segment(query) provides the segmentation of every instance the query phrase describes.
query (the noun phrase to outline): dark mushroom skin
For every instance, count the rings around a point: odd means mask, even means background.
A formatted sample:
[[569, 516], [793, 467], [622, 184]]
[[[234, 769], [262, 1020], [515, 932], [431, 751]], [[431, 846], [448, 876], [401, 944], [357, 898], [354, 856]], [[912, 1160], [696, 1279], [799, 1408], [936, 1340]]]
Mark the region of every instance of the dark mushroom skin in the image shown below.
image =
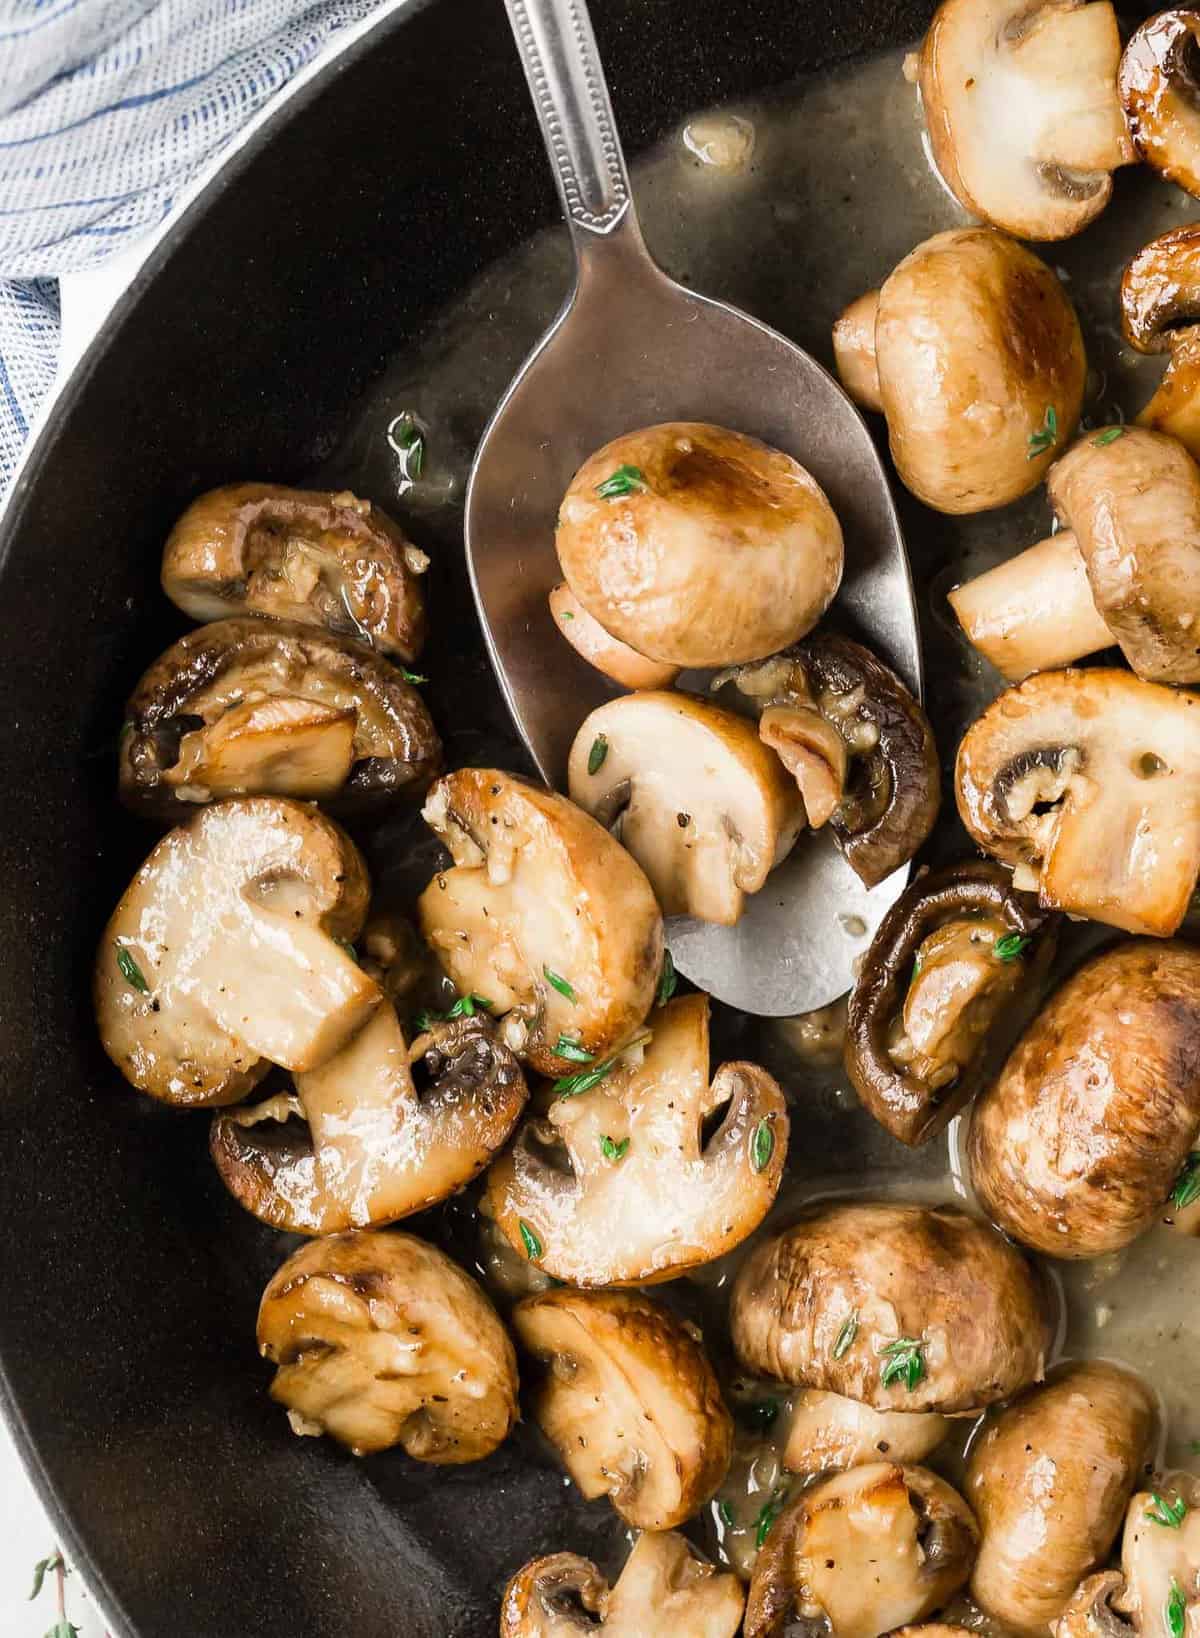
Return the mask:
[[1124, 337], [1139, 354], [1171, 353], [1182, 335], [1200, 324], [1200, 224], [1190, 223], [1169, 230], [1153, 239], [1131, 258], [1123, 273], [1120, 290], [1121, 320]]
[[1200, 948], [1175, 941], [1131, 940], [1092, 958], [1053, 995], [1014, 1049], [999, 1076], [975, 1105], [968, 1146], [971, 1180], [983, 1206], [1003, 1230], [1038, 1251], [1062, 1258], [1094, 1257], [1124, 1248], [1157, 1220], [1200, 1131]]
[[1173, 8], [1158, 12], [1133, 33], [1123, 53], [1117, 82], [1129, 130], [1139, 158], [1194, 196], [1200, 196], [1200, 112], [1196, 106], [1200, 90], [1200, 13], [1189, 8]]
[[1040, 1633], [1064, 1612], [1081, 1579], [1103, 1564], [1116, 1537], [1155, 1428], [1155, 1406], [1148, 1388], [1131, 1372], [1103, 1361], [1069, 1364], [1045, 1384], [1018, 1398], [975, 1438], [968, 1463], [964, 1492], [979, 1522], [982, 1536], [971, 1584], [971, 1596], [985, 1612], [1019, 1633]]
[[[403, 798], [419, 798], [440, 768], [441, 744], [423, 699], [397, 668], [362, 646], [299, 623], [245, 618], [216, 621], [188, 633], [148, 668], [127, 704], [119, 754], [119, 794], [130, 810], [168, 823], [180, 822], [206, 801], [234, 794], [274, 794], [316, 799], [336, 816], [362, 814]], [[320, 749], [301, 751], [305, 763], [298, 768], [289, 756], [289, 741], [299, 736], [286, 724], [243, 737], [252, 766], [229, 771], [214, 789], [209, 734], [215, 728], [226, 744], [233, 716], [266, 710], [276, 701], [282, 711], [308, 702], [311, 720], [299, 723], [299, 732], [334, 734], [344, 752], [339, 766], [327, 769]]]
[[[822, 1205], [785, 1230], [759, 1242], [737, 1274], [730, 1305], [734, 1351], [745, 1369], [795, 1385], [827, 1389], [885, 1411], [966, 1413], [1008, 1397], [1042, 1377], [1052, 1336], [1046, 1291], [1023, 1254], [989, 1225], [959, 1209], [902, 1203], [853, 1201]], [[909, 1379], [888, 1370], [902, 1342], [912, 1343], [921, 1368]]]
[[201, 495], [178, 519], [164, 547], [161, 576], [164, 593], [191, 618], [204, 623], [238, 614], [255, 614], [317, 626], [364, 643], [408, 663], [418, 657], [427, 631], [421, 575], [427, 561], [383, 510], [347, 492], [305, 491], [273, 484], [250, 482], [224, 486]]
[[[903, 1143], [919, 1146], [938, 1134], [977, 1091], [988, 1066], [988, 1040], [1004, 1016], [1045, 971], [1054, 951], [1057, 919], [1040, 909], [1034, 896], [1014, 891], [1008, 871], [989, 861], [967, 861], [924, 876], [912, 883], [886, 914], [870, 946], [849, 1002], [844, 1065], [859, 1098], [879, 1123]], [[897, 1024], [915, 1003], [944, 1031], [935, 1050], [952, 1078], [939, 1083], [919, 1059], [906, 1064], [895, 1051]], [[1004, 960], [993, 952], [1006, 937], [1013, 954]]]
[[940, 778], [935, 738], [924, 710], [895, 673], [862, 645], [840, 634], [820, 632], [755, 666], [746, 666], [731, 675], [739, 688], [764, 706], [759, 733], [796, 775], [802, 793], [811, 802], [789, 746], [791, 717], [799, 738], [806, 739], [803, 722], [815, 713], [845, 742], [844, 769], [832, 773], [832, 782], [841, 788], [828, 820], [837, 844], [865, 886], [874, 886], [912, 858], [930, 834], [940, 808]]
[[1082, 1581], [1061, 1615], [1052, 1624], [1053, 1638], [1136, 1638], [1138, 1628], [1116, 1607], [1125, 1587], [1124, 1577], [1118, 1571], [1102, 1571]]

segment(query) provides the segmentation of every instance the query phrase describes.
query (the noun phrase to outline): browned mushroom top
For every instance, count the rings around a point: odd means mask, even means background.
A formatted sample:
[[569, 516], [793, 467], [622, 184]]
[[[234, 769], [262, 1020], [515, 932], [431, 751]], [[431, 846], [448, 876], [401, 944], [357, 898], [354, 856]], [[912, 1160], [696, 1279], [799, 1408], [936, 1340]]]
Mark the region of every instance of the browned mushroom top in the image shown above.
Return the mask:
[[1148, 243], [1128, 262], [1121, 280], [1121, 314], [1123, 331], [1131, 346], [1143, 353], [1169, 352], [1180, 338], [1200, 323], [1200, 224], [1187, 224], [1166, 231]]
[[1127, 43], [1120, 65], [1119, 87], [1133, 143], [1140, 158], [1194, 196], [1200, 193], [1200, 13], [1190, 8], [1171, 8], [1157, 13], [1140, 26]]

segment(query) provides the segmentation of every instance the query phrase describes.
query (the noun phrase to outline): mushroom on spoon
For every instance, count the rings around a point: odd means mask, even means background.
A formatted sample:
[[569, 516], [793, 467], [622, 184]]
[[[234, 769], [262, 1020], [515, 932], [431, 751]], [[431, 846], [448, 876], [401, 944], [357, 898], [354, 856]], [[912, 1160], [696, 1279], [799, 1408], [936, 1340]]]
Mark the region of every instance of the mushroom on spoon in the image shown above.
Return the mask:
[[[638, 430], [685, 422], [726, 435], [704, 443], [705, 463], [784, 462], [794, 485], [812, 498], [810, 554], [815, 582], [827, 566], [824, 513], [813, 492], [826, 498], [848, 546], [836, 608], [913, 687], [919, 684], [920, 664], [914, 604], [904, 546], [879, 457], [858, 413], [824, 370], [791, 343], [745, 314], [675, 284], [655, 265], [643, 245], [595, 44], [581, 0], [505, 0], [555, 168], [577, 259], [577, 283], [562, 313], [511, 385], [479, 445], [467, 493], [466, 542], [476, 598], [496, 672], [518, 728], [543, 778], [562, 786], [572, 739], [586, 714], [612, 696], [612, 685], [557, 634], [547, 599], [563, 575], [553, 546], [560, 504], [584, 462], [603, 447]], [[707, 992], [757, 1015], [787, 1015], [819, 1008], [851, 987], [854, 960], [905, 881], [902, 871], [868, 891], [826, 835], [806, 835], [732, 928], [675, 917], [667, 931], [677, 967]], [[803, 629], [768, 634], [758, 659], [803, 636], [832, 596], [837, 579], [809, 600]], [[592, 500], [617, 512], [640, 512], [647, 496], [615, 494], [598, 476]], [[726, 578], [740, 582], [757, 545], [729, 545]], [[570, 586], [587, 611], [609, 629], [583, 586]], [[806, 602], [794, 586], [797, 616]], [[669, 666], [665, 652], [647, 657]]]

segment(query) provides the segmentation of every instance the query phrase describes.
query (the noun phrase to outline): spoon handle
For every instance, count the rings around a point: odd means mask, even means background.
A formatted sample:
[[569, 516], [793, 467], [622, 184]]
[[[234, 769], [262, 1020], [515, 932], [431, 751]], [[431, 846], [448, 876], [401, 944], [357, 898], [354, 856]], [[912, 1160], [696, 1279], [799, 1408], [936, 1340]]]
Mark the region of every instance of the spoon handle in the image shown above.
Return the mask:
[[593, 236], [610, 234], [632, 209], [629, 177], [585, 0], [504, 0], [576, 248], [580, 253]]

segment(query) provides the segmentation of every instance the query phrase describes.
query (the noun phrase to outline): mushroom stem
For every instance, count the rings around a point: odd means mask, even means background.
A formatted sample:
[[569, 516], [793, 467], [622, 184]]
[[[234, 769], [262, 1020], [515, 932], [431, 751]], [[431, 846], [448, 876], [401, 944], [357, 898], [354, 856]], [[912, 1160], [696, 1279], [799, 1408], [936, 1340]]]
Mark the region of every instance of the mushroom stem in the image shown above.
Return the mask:
[[861, 407], [878, 412], [882, 411], [883, 405], [876, 358], [875, 326], [879, 303], [879, 290], [871, 289], [849, 305], [834, 324], [832, 336], [837, 372], [844, 388], [853, 401]]
[[1010, 681], [1020, 681], [1033, 672], [1062, 667], [1114, 643], [1113, 635], [1096, 609], [1085, 566], [1073, 532], [1065, 529], [950, 592], [949, 601], [968, 640]]

